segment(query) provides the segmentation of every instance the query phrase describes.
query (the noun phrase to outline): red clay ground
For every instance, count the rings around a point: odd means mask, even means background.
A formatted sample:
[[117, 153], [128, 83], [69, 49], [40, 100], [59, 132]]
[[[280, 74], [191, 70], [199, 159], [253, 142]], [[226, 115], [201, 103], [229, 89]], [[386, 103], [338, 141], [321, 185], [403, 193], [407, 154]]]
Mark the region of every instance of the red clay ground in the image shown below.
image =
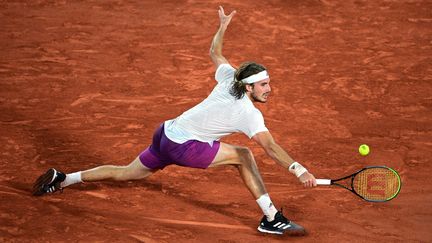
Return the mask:
[[[419, 0], [371, 1], [269, 1], [184, 1], [39, 1], [0, 1], [1, 42], [0, 79], [0, 211], [0, 241], [13, 242], [101, 241], [110, 242], [190, 242], [261, 242], [265, 241], [330, 242], [432, 242], [432, 181], [431, 177], [432, 137], [432, 2]], [[258, 105], [266, 118], [266, 123], [279, 143], [296, 159], [303, 163], [318, 177], [338, 177], [368, 165], [386, 165], [401, 171], [404, 185], [399, 196], [389, 203], [367, 203], [341, 188], [303, 189], [293, 176], [266, 157], [263, 151], [240, 134], [223, 141], [250, 146], [253, 150], [273, 201], [290, 217], [307, 228], [310, 235], [300, 238], [260, 235], [255, 229], [262, 214], [235, 170], [229, 167], [205, 170], [170, 167], [144, 181], [125, 183], [90, 183], [69, 187], [61, 194], [39, 198], [31, 197], [29, 191], [33, 180], [48, 168], [55, 167], [70, 172], [105, 164], [127, 164], [150, 142], [151, 134], [161, 121], [175, 117], [202, 100], [212, 90], [214, 70], [207, 53], [211, 39], [218, 26], [217, 7], [221, 3], [229, 13], [233, 8], [238, 11], [225, 37], [224, 53], [235, 66], [248, 59], [264, 63], [271, 73], [273, 93], [268, 104]], [[361, 143], [370, 144], [372, 151], [369, 157], [361, 157], [356, 150]]]

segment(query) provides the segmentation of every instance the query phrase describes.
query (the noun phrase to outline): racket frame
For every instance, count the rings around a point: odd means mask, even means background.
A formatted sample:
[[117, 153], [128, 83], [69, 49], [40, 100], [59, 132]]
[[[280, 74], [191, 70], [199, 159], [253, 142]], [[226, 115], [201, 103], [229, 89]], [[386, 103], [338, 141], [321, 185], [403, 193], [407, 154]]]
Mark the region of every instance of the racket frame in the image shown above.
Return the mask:
[[[363, 199], [370, 202], [386, 202], [391, 200], [396, 197], [399, 193], [401, 189], [402, 184], [400, 176], [395, 170], [386, 166], [369, 166], [363, 168], [356, 172], [350, 175], [337, 179], [331, 180], [333, 179], [316, 179], [318, 185], [335, 185], [346, 189]], [[397, 192], [391, 197], [384, 200], [378, 200], [368, 199], [357, 193], [354, 188], [354, 182], [355, 176], [363, 171], [368, 169], [372, 169], [373, 168], [384, 168], [389, 170], [393, 172], [397, 177], [399, 184], [399, 186]], [[351, 188], [349, 188], [341, 184], [335, 182], [346, 180], [345, 179], [351, 178], [350, 184]]]

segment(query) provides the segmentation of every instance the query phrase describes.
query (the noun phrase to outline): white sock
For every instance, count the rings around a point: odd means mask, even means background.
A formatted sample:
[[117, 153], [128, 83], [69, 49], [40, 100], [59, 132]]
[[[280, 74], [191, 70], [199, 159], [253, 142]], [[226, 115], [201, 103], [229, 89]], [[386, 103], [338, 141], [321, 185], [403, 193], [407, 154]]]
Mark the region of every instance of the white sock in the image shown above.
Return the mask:
[[274, 220], [275, 215], [278, 211], [277, 210], [273, 204], [267, 192], [266, 194], [262, 195], [256, 200], [258, 204], [262, 210], [264, 214], [265, 216], [266, 214], [267, 219], [269, 222]]
[[70, 174], [67, 174], [65, 180], [61, 183], [61, 187], [66, 187], [70, 185], [82, 182], [81, 177], [81, 171], [73, 173]]

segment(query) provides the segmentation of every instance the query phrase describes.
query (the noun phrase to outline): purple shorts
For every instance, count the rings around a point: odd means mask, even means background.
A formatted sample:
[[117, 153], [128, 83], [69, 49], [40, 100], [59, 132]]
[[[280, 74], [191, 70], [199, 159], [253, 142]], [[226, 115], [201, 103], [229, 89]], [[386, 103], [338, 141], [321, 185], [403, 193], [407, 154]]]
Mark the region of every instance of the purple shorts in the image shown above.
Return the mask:
[[164, 124], [162, 123], [156, 131], [153, 136], [152, 144], [139, 155], [140, 160], [144, 166], [150, 169], [162, 169], [166, 166], [173, 164], [181, 166], [196, 168], [207, 168], [214, 159], [219, 149], [220, 145], [220, 141], [214, 141], [212, 146], [208, 143], [195, 140], [191, 140], [181, 144], [176, 143], [170, 140], [164, 133]]

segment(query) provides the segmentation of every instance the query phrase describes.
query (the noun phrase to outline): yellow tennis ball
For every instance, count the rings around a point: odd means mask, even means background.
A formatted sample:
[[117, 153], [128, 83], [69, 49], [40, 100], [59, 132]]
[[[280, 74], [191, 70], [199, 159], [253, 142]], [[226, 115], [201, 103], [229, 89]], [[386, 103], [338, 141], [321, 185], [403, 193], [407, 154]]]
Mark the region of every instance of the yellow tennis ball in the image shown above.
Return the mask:
[[370, 150], [368, 145], [364, 144], [360, 145], [359, 149], [359, 153], [363, 156], [365, 156], [369, 154]]

